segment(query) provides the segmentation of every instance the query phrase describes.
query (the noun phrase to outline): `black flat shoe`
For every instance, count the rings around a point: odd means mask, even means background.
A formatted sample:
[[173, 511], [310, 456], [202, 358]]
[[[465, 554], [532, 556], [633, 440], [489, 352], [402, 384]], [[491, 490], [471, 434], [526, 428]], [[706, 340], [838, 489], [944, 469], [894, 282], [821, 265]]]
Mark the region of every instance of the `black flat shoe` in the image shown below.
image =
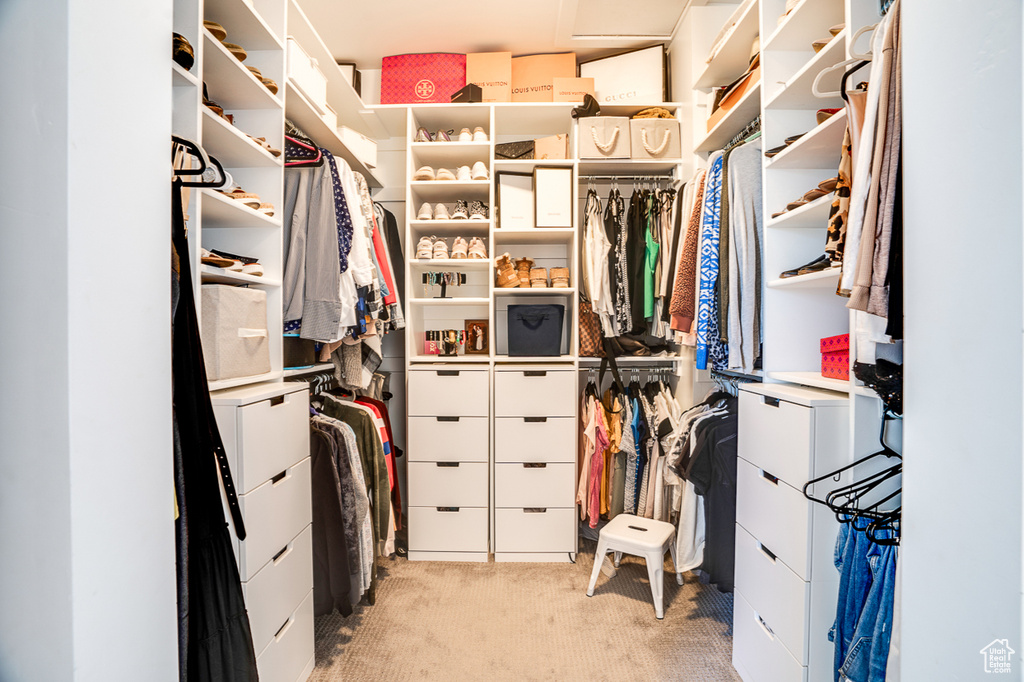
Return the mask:
[[600, 108], [596, 99], [588, 93], [584, 95], [584, 101], [581, 105], [572, 109], [571, 114], [572, 118], [578, 118], [600, 116]]

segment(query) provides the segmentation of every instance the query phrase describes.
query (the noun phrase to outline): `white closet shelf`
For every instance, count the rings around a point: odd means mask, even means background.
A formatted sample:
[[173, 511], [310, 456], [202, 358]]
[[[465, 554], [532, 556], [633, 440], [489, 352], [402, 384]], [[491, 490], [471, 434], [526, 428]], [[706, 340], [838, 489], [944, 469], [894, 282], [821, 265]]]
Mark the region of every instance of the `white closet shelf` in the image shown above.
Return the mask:
[[575, 356], [571, 355], [547, 356], [521, 356], [495, 355], [494, 359], [497, 364], [513, 364], [517, 363], [528, 364], [569, 363], [571, 363], [575, 360]]
[[685, 162], [680, 159], [649, 160], [643, 159], [580, 159], [579, 164], [579, 175], [614, 175], [618, 174], [631, 175], [664, 175], [674, 170], [677, 165]]
[[247, 50], [283, 50], [283, 43], [278, 35], [257, 11], [251, 3], [246, 0], [208, 0], [204, 4], [204, 19], [216, 22], [223, 26], [227, 34], [225, 41], [239, 45]]
[[278, 281], [268, 279], [264, 276], [255, 276], [227, 270], [213, 266], [203, 264], [200, 271], [202, 284], [212, 284], [216, 283], [234, 285], [251, 284], [269, 287], [278, 287], [282, 284]]
[[199, 85], [199, 81], [195, 76], [175, 62], [171, 62], [172, 67], [173, 85], [176, 86], [191, 86], [195, 87]]
[[617, 104], [601, 103], [601, 116], [623, 116], [630, 117], [641, 110], [652, 107], [660, 107], [669, 110], [671, 113], [680, 108], [684, 108], [688, 105], [678, 102], [638, 102], [634, 103], [625, 103]]
[[[677, 356], [621, 356], [615, 358], [616, 364], [621, 365], [637, 364], [644, 365], [665, 365], [683, 361], [684, 358]], [[598, 357], [579, 357], [580, 364], [588, 364], [599, 365], [602, 359]]]
[[709, 90], [717, 86], [724, 86], [743, 74], [749, 63], [751, 44], [759, 32], [758, 19], [758, 2], [751, 2], [736, 21], [733, 28], [716, 55], [707, 65], [691, 87], [698, 90]]
[[766, 227], [773, 228], [783, 227], [792, 228], [826, 229], [834, 193], [830, 193], [794, 210], [785, 212], [777, 218], [770, 218], [766, 223]]
[[259, 69], [260, 64], [252, 63], [252, 57], [247, 58], [246, 63], [240, 62], [205, 27], [202, 32], [204, 43], [204, 81], [208, 87], [208, 93], [211, 99], [224, 107], [227, 113], [240, 109], [279, 109], [283, 107], [283, 102], [266, 88], [247, 67], [247, 62]]
[[[812, 93], [812, 86], [815, 79], [822, 70], [839, 63], [845, 58], [846, 28], [831, 39], [829, 43], [818, 52], [778, 90], [770, 95], [765, 104], [765, 110], [818, 109], [832, 104], [838, 106], [842, 104], [841, 97], [827, 98], [819, 98]], [[843, 74], [842, 70], [836, 70], [823, 79], [819, 86], [824, 91], [837, 91]]]
[[576, 232], [575, 228], [539, 228], [515, 229], [499, 228], [494, 231], [494, 238], [496, 243], [511, 243], [515, 244], [534, 243], [542, 243], [549, 244], [570, 242], [574, 237]]
[[438, 267], [452, 268], [452, 267], [476, 270], [479, 269], [489, 269], [492, 265], [490, 259], [449, 259], [409, 259], [408, 261], [411, 267], [426, 269]]
[[487, 297], [456, 297], [454, 298], [411, 298], [408, 302], [413, 305], [420, 306], [468, 306], [489, 305], [491, 299]]
[[333, 363], [319, 363], [313, 365], [295, 368], [288, 368], [283, 371], [283, 377], [288, 378], [314, 372], [331, 371], [335, 368]]
[[201, 213], [204, 227], [216, 228], [255, 227], [280, 228], [282, 224], [280, 217], [269, 217], [249, 207], [214, 190], [208, 189], [202, 189]]
[[496, 296], [540, 296], [573, 295], [577, 292], [575, 287], [567, 287], [523, 288], [516, 287], [512, 288], [495, 288], [494, 292]]
[[818, 372], [795, 372], [771, 371], [767, 373], [767, 378], [778, 381], [819, 388], [844, 393], [850, 393], [850, 382], [848, 381], [824, 377]]
[[206, 107], [202, 107], [202, 137], [205, 150], [220, 161], [225, 168], [256, 167], [273, 167], [282, 165], [281, 157], [276, 158], [252, 140], [242, 131], [214, 113]]
[[318, 67], [327, 79], [327, 102], [336, 113], [339, 123], [370, 137], [382, 137], [381, 125], [374, 113], [366, 107], [359, 95], [338, 66], [334, 57], [295, 0], [289, 0], [287, 4], [288, 32], [309, 56], [317, 62]]
[[698, 153], [709, 152], [722, 148], [731, 138], [737, 134], [760, 113], [760, 96], [762, 85], [760, 81], [747, 91], [741, 99], [696, 146], [694, 151]]
[[412, 181], [407, 183], [418, 201], [430, 201], [444, 203], [454, 203], [457, 199], [488, 201], [491, 183], [486, 181]]
[[486, 165], [491, 155], [491, 142], [461, 142], [453, 141], [451, 142], [431, 142], [409, 143], [416, 161], [422, 165], [428, 165], [446, 167], [456, 167], [462, 165], [471, 165], [476, 161], [483, 161]]
[[490, 358], [486, 355], [466, 355], [452, 356], [430, 355], [414, 355], [409, 357], [410, 363], [428, 363], [432, 366], [441, 369], [445, 363], [478, 363], [487, 364]]
[[[828, 36], [828, 27], [844, 22], [844, 3], [824, 2], [817, 0], [802, 0], [767, 39], [762, 41], [762, 51], [782, 51], [795, 52], [814, 49], [810, 45], [815, 41]], [[770, 26], [775, 17], [766, 17], [766, 23]]]
[[544, 103], [502, 102], [495, 104], [495, 126], [503, 138], [499, 142], [528, 137], [542, 137], [560, 133], [569, 133], [571, 126], [571, 110], [579, 105], [575, 103]]
[[524, 173], [532, 173], [535, 166], [572, 167], [577, 163], [573, 160], [569, 159], [535, 159], [519, 160], [501, 159], [495, 158], [493, 162], [494, 171], [499, 172], [504, 171]]
[[276, 370], [264, 374], [211, 381], [208, 382], [208, 391], [212, 392], [229, 388], [264, 382], [275, 381], [282, 379], [284, 375], [283, 370]]
[[841, 159], [841, 149], [846, 127], [847, 112], [844, 108], [816, 127], [807, 132], [801, 138], [774, 157], [766, 161], [766, 169], [829, 169], [836, 170]]
[[460, 234], [481, 237], [486, 237], [489, 229], [490, 220], [461, 220], [416, 220], [410, 221], [410, 226], [415, 233], [420, 236], [433, 234], [438, 236], [455, 235]]
[[369, 188], [373, 189], [383, 187], [383, 184], [372, 169], [365, 165], [345, 144], [338, 135], [336, 128], [329, 125], [301, 91], [288, 80], [286, 84], [286, 117], [296, 125], [320, 146], [346, 161], [354, 172], [363, 174]]
[[833, 267], [826, 270], [788, 278], [784, 278], [774, 279], [767, 282], [767, 287], [772, 288], [795, 288], [806, 287], [835, 288], [841, 274], [841, 268], [837, 267]]

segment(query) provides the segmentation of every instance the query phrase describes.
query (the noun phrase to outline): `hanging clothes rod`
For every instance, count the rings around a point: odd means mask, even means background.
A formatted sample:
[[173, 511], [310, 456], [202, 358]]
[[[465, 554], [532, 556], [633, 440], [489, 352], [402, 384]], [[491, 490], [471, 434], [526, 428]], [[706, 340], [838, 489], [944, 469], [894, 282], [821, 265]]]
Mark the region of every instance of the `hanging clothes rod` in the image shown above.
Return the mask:
[[761, 130], [761, 116], [759, 115], [749, 123], [726, 144], [722, 149], [727, 149], [741, 142], [749, 136]]
[[579, 180], [607, 180], [611, 181], [620, 180], [670, 180], [675, 178], [670, 172], [669, 174], [659, 174], [634, 175], [579, 175]]

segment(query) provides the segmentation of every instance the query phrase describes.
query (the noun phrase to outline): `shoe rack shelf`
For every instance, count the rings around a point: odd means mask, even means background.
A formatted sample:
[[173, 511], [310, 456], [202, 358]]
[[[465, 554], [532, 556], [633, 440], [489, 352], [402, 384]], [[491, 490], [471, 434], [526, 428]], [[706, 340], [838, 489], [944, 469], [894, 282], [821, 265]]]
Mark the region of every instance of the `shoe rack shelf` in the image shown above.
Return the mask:
[[765, 228], [800, 228], [818, 231], [820, 232], [822, 227], [827, 221], [833, 198], [833, 194], [828, 194], [797, 208], [786, 212], [775, 218], [770, 217], [765, 222]]
[[749, 63], [751, 45], [755, 37], [759, 35], [759, 7], [757, 2], [750, 2], [741, 12], [734, 22], [733, 27], [716, 54], [714, 59], [707, 63], [693, 82], [692, 89], [705, 91], [714, 87], [730, 83], [744, 73]]
[[282, 223], [280, 218], [265, 215], [237, 201], [230, 199], [215, 191], [207, 189], [202, 189], [202, 213], [204, 225], [208, 228], [249, 228], [254, 227], [281, 228]]
[[245, 62], [241, 62], [233, 55], [207, 30], [203, 28], [204, 58], [204, 79], [212, 95], [216, 92], [215, 101], [225, 107], [226, 111], [271, 108], [281, 106], [281, 100], [257, 79], [247, 66], [253, 66], [259, 69], [261, 73], [279, 83], [280, 73], [275, 77], [271, 72], [275, 66], [271, 61], [271, 56], [263, 52], [255, 52], [247, 56]]
[[[840, 96], [823, 99], [814, 95], [812, 91], [813, 81], [824, 68], [837, 64], [845, 58], [846, 33], [845, 29], [830, 40], [826, 46], [816, 53], [793, 75], [773, 93], [767, 96], [765, 108], [787, 110], [843, 106], [843, 102]], [[819, 86], [822, 91], [838, 91], [842, 72], [838, 70], [825, 76]]]
[[807, 132], [804, 136], [771, 159], [766, 161], [765, 167], [772, 170], [787, 169], [825, 169], [831, 171], [837, 170], [841, 157], [841, 147], [847, 122], [847, 115], [845, 107], [824, 122]]

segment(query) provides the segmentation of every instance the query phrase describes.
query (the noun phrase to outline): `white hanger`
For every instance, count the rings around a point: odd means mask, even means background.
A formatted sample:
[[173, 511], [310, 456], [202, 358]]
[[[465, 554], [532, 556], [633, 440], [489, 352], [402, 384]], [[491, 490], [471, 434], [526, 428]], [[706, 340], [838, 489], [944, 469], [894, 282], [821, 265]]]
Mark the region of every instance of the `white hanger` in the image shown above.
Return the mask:
[[850, 54], [854, 59], [867, 60], [872, 60], [872, 52], [869, 47], [868, 53], [860, 54], [855, 51], [855, 47], [859, 38], [864, 34], [875, 29], [878, 25], [877, 23], [872, 25], [864, 26], [854, 33], [850, 41]]
[[842, 93], [838, 91], [821, 91], [818, 86], [824, 76], [838, 69], [863, 61], [869, 61], [873, 58], [870, 50], [866, 53], [862, 54], [855, 52], [854, 47], [858, 39], [864, 34], [875, 29], [879, 24], [873, 24], [858, 29], [853, 35], [850, 42], [851, 47], [850, 51], [852, 58], [830, 67], [825, 68], [816, 76], [812, 86], [812, 94], [817, 97], [822, 98], [830, 98], [842, 96]]

